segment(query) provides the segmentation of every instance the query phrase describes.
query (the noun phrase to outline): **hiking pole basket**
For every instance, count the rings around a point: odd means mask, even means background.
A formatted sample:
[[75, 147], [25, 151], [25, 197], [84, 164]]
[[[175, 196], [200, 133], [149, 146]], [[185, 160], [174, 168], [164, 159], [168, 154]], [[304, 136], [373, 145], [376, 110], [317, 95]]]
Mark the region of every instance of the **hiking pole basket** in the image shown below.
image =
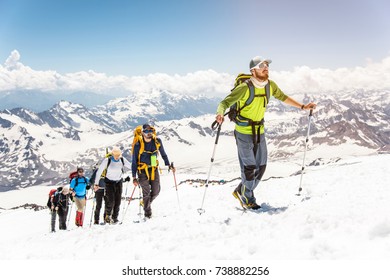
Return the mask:
[[222, 124], [220, 124], [216, 121], [214, 121], [211, 126], [212, 130], [213, 130], [217, 129], [217, 133], [212, 155], [210, 165], [206, 182], [205, 187], [204, 193], [201, 206], [198, 210], [197, 208], [199, 214], [201, 215], [201, 214], [205, 213], [205, 209], [203, 207], [205, 199], [209, 181], [211, 173], [212, 166], [214, 161], [214, 157], [215, 155], [216, 149], [218, 142]]
[[309, 115], [308, 127], [307, 134], [305, 141], [305, 146], [303, 160], [301, 170], [300, 182], [298, 192], [296, 195], [299, 196], [301, 195], [302, 187], [302, 182], [303, 176], [305, 169], [305, 160], [308, 143], [309, 139], [310, 131], [310, 127], [313, 110], [314, 109], [311, 109]]

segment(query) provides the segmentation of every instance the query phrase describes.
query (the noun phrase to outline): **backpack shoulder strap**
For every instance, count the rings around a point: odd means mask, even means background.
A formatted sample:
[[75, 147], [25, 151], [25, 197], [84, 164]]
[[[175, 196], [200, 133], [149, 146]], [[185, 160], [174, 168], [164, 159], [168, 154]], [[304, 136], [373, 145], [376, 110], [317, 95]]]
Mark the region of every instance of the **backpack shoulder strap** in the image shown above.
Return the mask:
[[247, 85], [249, 89], [250, 93], [249, 98], [246, 100], [245, 105], [245, 106], [250, 104], [252, 103], [255, 96], [255, 91], [254, 86], [251, 80], [249, 79], [244, 82], [247, 84]]
[[[245, 101], [245, 106], [251, 104], [255, 96], [255, 91], [254, 86], [251, 80], [248, 80], [244, 82], [246, 82], [250, 91], [250, 95], [246, 102]], [[268, 80], [268, 82], [265, 86], [266, 99], [266, 103], [268, 104], [270, 99], [270, 83]], [[244, 109], [244, 106], [243, 107]]]
[[155, 135], [154, 139], [156, 147], [157, 152], [158, 152], [161, 145], [159, 138], [156, 136]]
[[255, 91], [254, 86], [251, 80], [249, 79], [244, 82], [247, 84], [250, 93], [248, 98], [245, 102], [244, 106], [243, 106], [237, 110], [238, 114], [242, 110], [247, 106], [251, 104], [255, 96]]
[[111, 163], [111, 155], [108, 159], [107, 165], [106, 168], [107, 170], [108, 168]]
[[122, 163], [122, 169], [121, 170], [123, 174], [124, 172], [124, 160], [122, 156], [120, 159]]
[[269, 80], [265, 87], [266, 97], [267, 98], [266, 102], [268, 105], [270, 98], [270, 82]]

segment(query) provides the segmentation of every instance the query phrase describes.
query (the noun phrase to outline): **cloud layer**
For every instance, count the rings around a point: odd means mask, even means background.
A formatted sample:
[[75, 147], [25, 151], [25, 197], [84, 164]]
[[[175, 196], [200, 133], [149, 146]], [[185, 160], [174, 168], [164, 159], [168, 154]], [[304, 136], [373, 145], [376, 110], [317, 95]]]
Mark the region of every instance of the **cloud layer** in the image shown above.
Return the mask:
[[[224, 96], [229, 92], [234, 82], [235, 75], [224, 73], [218, 73], [213, 70], [198, 71], [184, 75], [169, 75], [162, 73], [156, 73], [145, 76], [133, 76], [129, 77], [124, 75], [110, 76], [90, 70], [73, 73], [61, 74], [55, 71], [36, 71], [20, 62], [21, 55], [15, 49], [6, 60], [4, 64], [0, 66], [0, 91], [4, 91], [20, 89], [37, 90], [54, 92], [59, 91], [84, 91], [107, 94], [133, 92], [150, 92], [154, 89], [161, 89], [176, 93], [192, 95], [197, 94], [204, 94], [216, 96]], [[390, 88], [390, 55], [379, 62], [368, 61], [366, 66], [351, 68], [340, 68], [335, 70], [323, 69], [312, 69], [306, 66], [300, 66], [291, 71], [270, 71], [270, 78], [276, 82], [282, 90], [287, 93], [310, 92], [338, 91], [352, 89], [377, 89]]]

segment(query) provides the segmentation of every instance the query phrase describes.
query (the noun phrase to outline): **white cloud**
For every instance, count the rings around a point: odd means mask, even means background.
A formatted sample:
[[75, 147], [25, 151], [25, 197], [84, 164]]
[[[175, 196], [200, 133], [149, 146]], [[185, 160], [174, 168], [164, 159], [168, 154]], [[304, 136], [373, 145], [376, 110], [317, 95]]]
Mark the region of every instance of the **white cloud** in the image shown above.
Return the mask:
[[[99, 93], [150, 92], [155, 88], [182, 94], [201, 94], [219, 96], [228, 94], [234, 81], [235, 75], [224, 73], [218, 73], [213, 70], [198, 71], [184, 75], [170, 75], [162, 73], [156, 73], [145, 76], [134, 76], [130, 77], [122, 75], [114, 76], [109, 76], [103, 73], [98, 73], [92, 70], [65, 74], [60, 74], [55, 71], [37, 71], [20, 63], [20, 53], [15, 49], [6, 60], [4, 66], [0, 65], [0, 90], [27, 89], [36, 89], [46, 91], [91, 91]], [[340, 68], [335, 70], [325, 69], [312, 69], [306, 66], [300, 66], [291, 71], [271, 71], [270, 76], [285, 93], [304, 92], [320, 92], [332, 90], [340, 90], [361, 88], [372, 89], [390, 88], [390, 56], [378, 62], [367, 61], [367, 65], [362, 67], [348, 68]]]
[[379, 89], [390, 88], [390, 57], [386, 57], [381, 61], [376, 63], [368, 61], [367, 65], [363, 67], [347, 68], [339, 68], [335, 70], [323, 69], [310, 69], [309, 67], [305, 66], [296, 67], [293, 71], [271, 72], [271, 76], [284, 91], [293, 92], [320, 92], [334, 90], [338, 91], [352, 89]]
[[19, 62], [20, 56], [19, 52], [17, 50], [13, 50], [10, 55], [5, 62], [5, 64], [4, 65], [6, 69], [11, 70], [17, 70], [21, 68], [22, 66], [23, 65]]

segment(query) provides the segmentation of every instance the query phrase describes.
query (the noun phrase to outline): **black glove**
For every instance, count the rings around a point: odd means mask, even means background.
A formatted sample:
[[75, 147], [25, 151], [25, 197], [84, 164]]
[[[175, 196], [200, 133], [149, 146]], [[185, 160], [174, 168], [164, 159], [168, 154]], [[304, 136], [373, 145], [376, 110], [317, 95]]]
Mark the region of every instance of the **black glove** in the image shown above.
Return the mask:
[[125, 182], [129, 182], [130, 180], [130, 176], [127, 176], [124, 180]]
[[168, 173], [170, 171], [175, 172], [176, 170], [172, 161], [171, 164], [169, 166]]
[[88, 191], [91, 187], [92, 186], [88, 184], [86, 187], [86, 188]]

